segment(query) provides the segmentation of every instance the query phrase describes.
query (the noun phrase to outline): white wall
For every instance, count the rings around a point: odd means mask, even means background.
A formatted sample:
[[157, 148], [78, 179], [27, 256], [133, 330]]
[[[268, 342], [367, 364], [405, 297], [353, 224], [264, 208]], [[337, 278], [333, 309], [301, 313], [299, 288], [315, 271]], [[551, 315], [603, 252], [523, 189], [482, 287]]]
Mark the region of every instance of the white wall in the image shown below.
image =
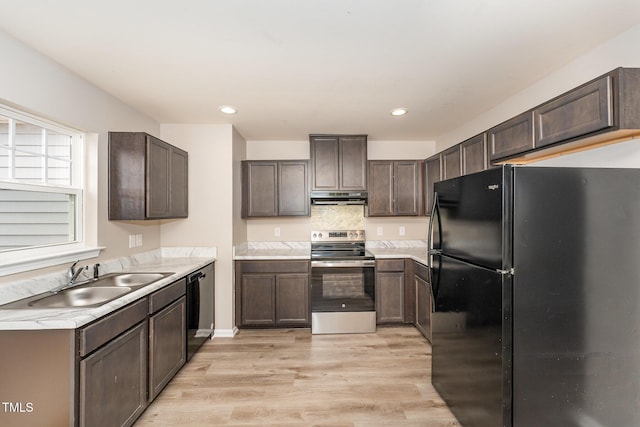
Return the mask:
[[[160, 242], [160, 228], [158, 222], [144, 223], [108, 222], [107, 217], [107, 132], [111, 130], [130, 131], [143, 131], [159, 135], [159, 124], [47, 58], [0, 31], [0, 51], [2, 55], [2, 65], [0, 69], [0, 101], [17, 108], [89, 133], [88, 138], [88, 155], [86, 171], [88, 175], [87, 200], [94, 205], [89, 207], [87, 217], [89, 225], [95, 230], [96, 235], [89, 238], [93, 243], [107, 247], [99, 259], [113, 258], [158, 247]], [[144, 245], [134, 250], [128, 248], [128, 235], [142, 233]], [[0, 283], [34, 275], [30, 272], [0, 278]], [[44, 273], [61, 270], [65, 266], [59, 266], [37, 272]]]
[[462, 124], [453, 131], [441, 136], [437, 139], [437, 150], [441, 151], [467, 139], [571, 89], [610, 71], [620, 66], [627, 67], [640, 67], [640, 24], [588, 51], [584, 55], [552, 73], [537, 83], [529, 87], [471, 121]]
[[[181, 147], [189, 152], [189, 218], [166, 222], [161, 225], [162, 236], [161, 241], [162, 246], [217, 246], [216, 277], [216, 333], [230, 334], [234, 326], [233, 273], [233, 255], [235, 215], [239, 218], [239, 208], [234, 208], [238, 197], [234, 195], [240, 187], [240, 182], [234, 182], [232, 178], [238, 179], [239, 175], [234, 169], [234, 147], [239, 146], [235, 152], [242, 154], [245, 142], [231, 125], [221, 125], [161, 124], [161, 138], [168, 141], [181, 141]], [[244, 235], [240, 229], [237, 239]]]
[[253, 160], [298, 160], [310, 158], [310, 149], [308, 140], [289, 141], [278, 141], [270, 140], [258, 141], [253, 140], [247, 141], [246, 148], [246, 159]]

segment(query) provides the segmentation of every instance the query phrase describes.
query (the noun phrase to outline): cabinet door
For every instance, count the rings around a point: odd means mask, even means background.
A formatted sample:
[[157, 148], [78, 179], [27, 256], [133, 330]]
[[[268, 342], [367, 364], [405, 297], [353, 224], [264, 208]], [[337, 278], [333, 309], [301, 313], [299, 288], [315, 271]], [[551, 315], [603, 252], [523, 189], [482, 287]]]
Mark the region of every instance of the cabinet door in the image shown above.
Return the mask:
[[367, 191], [367, 140], [366, 136], [340, 136], [339, 141], [340, 154], [339, 158], [340, 162], [340, 190], [351, 191]]
[[170, 152], [171, 158], [170, 181], [170, 206], [172, 218], [186, 218], [188, 215], [188, 152], [172, 147]]
[[444, 180], [460, 176], [462, 171], [461, 166], [461, 162], [460, 147], [461, 146], [457, 145], [442, 152], [442, 168], [443, 166], [442, 176]]
[[170, 200], [170, 180], [171, 146], [168, 144], [150, 135], [147, 138], [146, 181], [147, 185], [146, 200], [146, 217], [151, 219], [156, 218], [169, 218], [171, 213]]
[[613, 112], [612, 81], [611, 76], [607, 75], [600, 79], [580, 87], [545, 104], [534, 110], [535, 125], [537, 129], [535, 147], [540, 147], [580, 136], [613, 126]]
[[462, 158], [462, 174], [464, 175], [473, 173], [487, 169], [486, 133], [483, 133], [465, 141], [460, 145]]
[[308, 170], [308, 162], [304, 161], [279, 161], [278, 166], [278, 216], [308, 216], [310, 213]]
[[182, 297], [162, 310], [150, 317], [149, 332], [149, 401], [153, 400], [186, 362], [186, 297]]
[[310, 140], [311, 159], [312, 169], [312, 190], [339, 190], [340, 186], [339, 175], [339, 140], [337, 136], [312, 136]]
[[144, 409], [147, 401], [147, 322], [145, 321], [126, 332], [80, 362], [79, 414], [81, 427], [105, 427], [131, 425]]
[[430, 286], [428, 282], [417, 275], [414, 276], [416, 293], [416, 326], [427, 339], [431, 342], [431, 321], [432, 301], [431, 297]]
[[276, 326], [310, 326], [309, 274], [289, 274], [284, 273], [276, 275]]
[[422, 196], [422, 162], [410, 160], [404, 161], [394, 161], [394, 214], [400, 216], [414, 216], [421, 215], [423, 203]]
[[404, 323], [404, 296], [405, 292], [404, 285], [404, 272], [378, 272], [376, 275], [376, 311], [377, 323]]
[[425, 161], [425, 166], [426, 170], [425, 174], [426, 178], [425, 193], [425, 212], [430, 215], [432, 209], [433, 201], [434, 188], [434, 184], [442, 179], [441, 172], [441, 155], [437, 155], [430, 158]]
[[488, 131], [488, 143], [491, 161], [525, 152], [534, 148], [534, 139], [533, 116], [532, 112], [527, 112], [511, 119], [499, 125], [492, 128]]
[[278, 166], [276, 161], [248, 161], [242, 163], [243, 167], [243, 187], [244, 191], [243, 198], [243, 216], [248, 217], [266, 217], [277, 216], [277, 200], [278, 196], [277, 185]]
[[243, 274], [241, 281], [241, 326], [275, 326], [275, 274]]
[[394, 185], [394, 161], [369, 161], [369, 181], [368, 202], [369, 216], [390, 216], [394, 214], [394, 205], [393, 201]]

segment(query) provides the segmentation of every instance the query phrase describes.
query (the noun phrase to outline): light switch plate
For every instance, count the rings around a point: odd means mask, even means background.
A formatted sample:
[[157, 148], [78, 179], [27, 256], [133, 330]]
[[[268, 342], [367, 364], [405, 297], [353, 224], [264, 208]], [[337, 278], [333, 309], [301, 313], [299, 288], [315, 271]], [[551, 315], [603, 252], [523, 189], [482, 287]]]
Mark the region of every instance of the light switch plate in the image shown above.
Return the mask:
[[383, 227], [377, 227], [377, 236], [382, 236], [383, 234]]
[[142, 246], [142, 234], [137, 234], [136, 237], [135, 241], [136, 247], [138, 247]]
[[399, 234], [400, 236], [404, 236], [406, 233], [405, 227], [404, 226], [400, 226], [399, 229]]

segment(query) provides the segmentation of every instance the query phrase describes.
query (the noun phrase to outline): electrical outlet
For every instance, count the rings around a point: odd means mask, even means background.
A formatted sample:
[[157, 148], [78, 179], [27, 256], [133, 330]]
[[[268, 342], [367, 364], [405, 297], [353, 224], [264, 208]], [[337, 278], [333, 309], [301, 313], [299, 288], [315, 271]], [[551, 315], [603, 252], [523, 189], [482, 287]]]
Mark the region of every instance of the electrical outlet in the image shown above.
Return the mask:
[[382, 236], [383, 234], [383, 227], [377, 227], [377, 236]]
[[274, 234], [277, 238], [278, 237], [281, 235], [281, 231], [280, 227], [275, 227], [274, 230]]
[[135, 247], [136, 242], [135, 235], [130, 235], [128, 236], [129, 242], [129, 248], [131, 248]]
[[142, 245], [142, 234], [137, 234], [136, 237], [136, 247], [141, 247]]
[[399, 234], [400, 236], [404, 236], [406, 233], [405, 228], [404, 226], [400, 226], [399, 229]]

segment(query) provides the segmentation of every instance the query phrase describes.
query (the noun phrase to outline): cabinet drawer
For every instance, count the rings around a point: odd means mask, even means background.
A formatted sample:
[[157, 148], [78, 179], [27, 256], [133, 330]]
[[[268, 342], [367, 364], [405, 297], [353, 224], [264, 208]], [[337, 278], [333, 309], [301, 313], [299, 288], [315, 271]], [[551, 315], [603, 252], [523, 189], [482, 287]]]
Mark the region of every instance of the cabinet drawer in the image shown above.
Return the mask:
[[146, 297], [109, 315], [102, 319], [80, 330], [79, 345], [80, 356], [83, 357], [90, 353], [99, 347], [146, 318], [148, 310], [148, 302]]
[[537, 108], [534, 113], [536, 128], [536, 147], [540, 147], [580, 136], [613, 126], [613, 105], [611, 76], [606, 76], [598, 80], [591, 82]]
[[376, 260], [376, 272], [404, 272], [404, 259], [388, 259], [384, 260]]
[[151, 295], [149, 298], [149, 315], [156, 312], [186, 293], [186, 278], [183, 278], [164, 288], [159, 290]]

